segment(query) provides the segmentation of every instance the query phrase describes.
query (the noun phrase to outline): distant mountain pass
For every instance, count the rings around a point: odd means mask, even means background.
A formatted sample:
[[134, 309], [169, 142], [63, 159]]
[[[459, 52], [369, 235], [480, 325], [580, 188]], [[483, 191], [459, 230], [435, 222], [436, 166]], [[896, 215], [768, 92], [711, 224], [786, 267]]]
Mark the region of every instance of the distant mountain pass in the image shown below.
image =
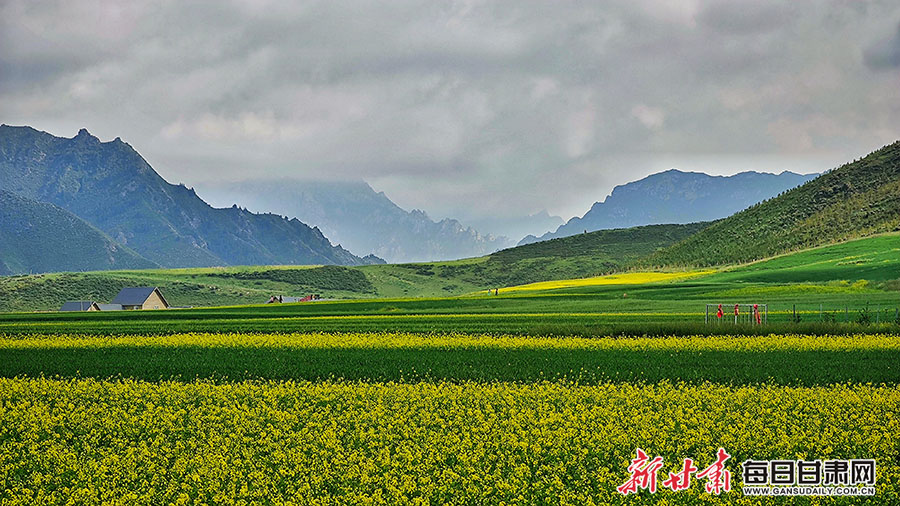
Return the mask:
[[666, 223], [688, 223], [720, 219], [815, 178], [818, 174], [803, 175], [790, 172], [775, 174], [752, 172], [744, 172], [730, 176], [713, 176], [703, 173], [678, 171], [673, 169], [616, 187], [604, 201], [595, 203], [583, 217], [573, 218], [554, 232], [539, 237], [529, 236], [522, 240], [520, 244], [568, 236], [590, 231]]
[[280, 180], [276, 181], [249, 181], [235, 184], [211, 185], [204, 188], [204, 193], [212, 196], [214, 203], [234, 202], [258, 212], [271, 212], [298, 218], [304, 222], [318, 227], [331, 239], [357, 254], [373, 254], [390, 262], [405, 262], [447, 260], [485, 255], [514, 244], [509, 238], [482, 234], [452, 218], [435, 222], [422, 210], [406, 211], [398, 206], [382, 192], [376, 192], [365, 182], [338, 182]]

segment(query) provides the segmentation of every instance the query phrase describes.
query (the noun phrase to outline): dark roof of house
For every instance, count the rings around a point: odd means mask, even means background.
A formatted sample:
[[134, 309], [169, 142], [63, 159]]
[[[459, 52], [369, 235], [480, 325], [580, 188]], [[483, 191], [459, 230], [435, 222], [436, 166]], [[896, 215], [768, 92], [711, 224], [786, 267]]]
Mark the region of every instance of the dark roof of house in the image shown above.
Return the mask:
[[98, 303], [98, 308], [102, 311], [109, 311], [122, 310], [123, 308], [121, 304], [106, 304]]
[[93, 301], [68, 301], [63, 304], [59, 311], [85, 311], [89, 310], [94, 303]]
[[112, 302], [112, 304], [119, 304], [125, 306], [129, 306], [142, 305], [157, 287], [144, 286], [146, 287], [127, 287], [122, 289]]

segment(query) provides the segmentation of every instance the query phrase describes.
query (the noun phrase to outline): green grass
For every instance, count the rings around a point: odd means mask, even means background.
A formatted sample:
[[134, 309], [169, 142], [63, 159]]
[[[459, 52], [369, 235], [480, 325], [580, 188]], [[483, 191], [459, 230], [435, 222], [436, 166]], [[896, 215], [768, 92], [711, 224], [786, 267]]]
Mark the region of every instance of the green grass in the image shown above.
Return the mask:
[[837, 287], [846, 287], [859, 280], [865, 280], [870, 284], [878, 284], [900, 279], [900, 235], [896, 233], [849, 241], [844, 243], [829, 245], [781, 256], [735, 268], [710, 276], [706, 280], [712, 282], [755, 282], [780, 284], [838, 282]]
[[[840, 304], [840, 314], [835, 323], [827, 322], [816, 304], [799, 305], [801, 324], [790, 323], [795, 305], [790, 297], [782, 303], [769, 300], [769, 325], [735, 328], [730, 325], [704, 325], [705, 286], [690, 299], [673, 286], [663, 299], [646, 298], [639, 287], [629, 286], [629, 299], [614, 298], [615, 294], [568, 294], [430, 299], [400, 299], [347, 301], [185, 310], [100, 313], [21, 313], [0, 315], [0, 335], [72, 333], [113, 335], [194, 332], [368, 332], [479, 333], [533, 335], [693, 335], [738, 331], [744, 333], [801, 332], [819, 334], [860, 332], [877, 328], [887, 332], [897, 328], [884, 323], [894, 319], [898, 301], [886, 292], [871, 293], [869, 298], [870, 312], [880, 307], [879, 315], [871, 314], [871, 326], [853, 325], [865, 304], [863, 298], [848, 304], [845, 296], [830, 299], [824, 309], [834, 311]], [[647, 290], [655, 294], [666, 289], [648, 285]], [[844, 303], [849, 305], [844, 323]]]
[[110, 302], [121, 288], [128, 286], [158, 286], [171, 304], [178, 306], [212, 306], [265, 303], [272, 295], [304, 296], [315, 293], [327, 298], [354, 298], [375, 296], [376, 289], [365, 274], [353, 268], [333, 266], [262, 266], [255, 267], [200, 268], [186, 269], [157, 269], [122, 271], [104, 271], [80, 273], [62, 273], [0, 277], [0, 311], [25, 310], [56, 310], [67, 300], [94, 300], [102, 302]]

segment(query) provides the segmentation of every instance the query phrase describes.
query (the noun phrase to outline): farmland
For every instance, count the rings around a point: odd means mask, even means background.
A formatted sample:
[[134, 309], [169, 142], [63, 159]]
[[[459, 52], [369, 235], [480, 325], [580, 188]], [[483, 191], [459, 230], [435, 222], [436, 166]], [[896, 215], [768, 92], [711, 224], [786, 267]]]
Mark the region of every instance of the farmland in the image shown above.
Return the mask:
[[[0, 406], [0, 461], [7, 504], [98, 502], [123, 499], [136, 504], [249, 501], [357, 504], [510, 503], [604, 504], [621, 500], [615, 489], [627, 476], [625, 470], [635, 448], [643, 447], [673, 463], [686, 456], [708, 464], [718, 447], [727, 447], [735, 464], [748, 458], [865, 456], [879, 461], [878, 503], [894, 501], [900, 492], [898, 404], [900, 400], [900, 341], [889, 335], [648, 338], [544, 338], [491, 336], [351, 333], [347, 334], [197, 334], [162, 336], [104, 337], [24, 335], [0, 340]], [[656, 499], [702, 504], [714, 499], [697, 485], [684, 492], [662, 491]], [[742, 495], [725, 494], [728, 503], [743, 503]]]
[[[730, 332], [758, 334], [781, 333], [843, 334], [869, 331], [896, 332], [900, 307], [900, 235], [888, 234], [798, 252], [755, 263], [715, 269], [662, 272], [632, 272], [564, 280], [548, 281], [501, 288], [496, 293], [481, 289], [462, 296], [350, 299], [301, 304], [238, 306], [137, 313], [0, 313], [0, 332], [12, 335], [33, 333], [132, 334], [156, 334], [202, 332], [344, 332], [491, 333], [525, 335], [688, 335]], [[706, 303], [767, 303], [769, 327], [719, 327], [704, 324]], [[269, 273], [287, 279], [324, 275], [314, 269], [270, 269]], [[333, 268], [333, 284], [353, 280], [362, 285], [369, 277], [352, 277], [346, 268]], [[229, 283], [257, 278], [260, 271], [229, 271]]]
[[768, 382], [807, 386], [849, 382], [900, 384], [900, 342], [890, 335], [869, 335], [808, 337], [802, 336], [623, 338], [544, 338], [500, 336], [340, 333], [336, 334], [199, 334], [127, 337], [28, 336], [0, 341], [0, 376], [15, 377], [19, 375], [105, 378], [122, 377], [155, 380], [204, 378], [224, 381], [266, 379], [317, 381], [332, 378], [366, 381], [551, 381], [564, 380], [593, 385], [607, 381], [660, 381], [742, 383]]
[[[69, 331], [101, 332], [334, 331], [448, 331], [522, 333], [591, 332], [589, 327], [639, 323], [702, 322], [705, 303], [768, 303], [771, 322], [788, 322], [798, 310], [802, 323], [855, 322], [867, 306], [871, 323], [894, 322], [900, 302], [900, 234], [885, 234], [779, 256], [760, 262], [712, 269], [591, 276], [569, 279], [548, 275], [547, 284], [487, 285], [499, 289], [499, 296], [488, 296], [484, 286], [491, 278], [469, 277], [467, 269], [483, 269], [499, 261], [493, 257], [432, 264], [384, 265], [360, 267], [261, 267], [71, 273], [31, 276], [0, 277], [0, 309], [56, 309], [65, 300], [110, 300], [121, 286], [158, 285], [173, 305], [227, 305], [265, 302], [272, 294], [318, 293], [338, 300], [303, 305], [226, 307], [152, 314], [34, 315], [0, 313], [0, 332], [19, 332], [24, 325], [37, 330], [58, 331], [61, 324]], [[521, 247], [536, 250], [529, 253], [515, 248], [494, 256], [518, 255], [509, 265], [541, 261], [543, 257], [527, 256], [556, 254], [565, 246], [575, 253], [592, 234], [580, 237], [553, 240], [562, 244], [551, 248], [538, 243]]]
[[[659, 272], [628, 272], [498, 287], [497, 295], [476, 286], [462, 297], [381, 297], [376, 272], [402, 271], [435, 281], [442, 267], [428, 264], [358, 268], [241, 268], [143, 273], [176, 281], [203, 275], [239, 290], [247, 283], [332, 283], [375, 292], [369, 297], [307, 303], [108, 313], [0, 313], [0, 502], [14, 504], [121, 501], [137, 504], [238, 503], [369, 504], [602, 504], [631, 502], [617, 492], [637, 447], [664, 458], [662, 473], [674, 471], [684, 457], [709, 466], [719, 446], [730, 452], [733, 490], [718, 497], [705, 492], [700, 478], [686, 491], [640, 492], [641, 498], [681, 504], [757, 504], [741, 493], [740, 463], [747, 459], [875, 459], [879, 465], [873, 505], [900, 501], [900, 341], [898, 276], [900, 236], [888, 234], [807, 250], [744, 265]], [[768, 325], [704, 322], [706, 303], [768, 303]]]

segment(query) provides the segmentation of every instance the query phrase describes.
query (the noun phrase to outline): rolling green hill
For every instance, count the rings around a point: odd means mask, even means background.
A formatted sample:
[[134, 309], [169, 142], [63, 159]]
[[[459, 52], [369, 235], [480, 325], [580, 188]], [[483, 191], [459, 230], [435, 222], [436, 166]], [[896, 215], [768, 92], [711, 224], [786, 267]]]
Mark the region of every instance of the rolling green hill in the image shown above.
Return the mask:
[[[505, 250], [489, 256], [450, 262], [349, 267], [331, 266], [312, 267], [276, 266], [130, 270], [45, 274], [0, 277], [0, 311], [54, 310], [66, 299], [110, 300], [122, 286], [148, 285], [159, 286], [173, 305], [210, 306], [264, 303], [272, 294], [301, 295], [316, 293], [325, 298], [344, 299], [392, 298], [377, 303], [380, 313], [390, 314], [405, 307], [398, 299], [421, 297], [450, 297], [534, 282], [587, 277], [621, 270], [628, 260], [667, 245], [700, 229], [702, 225], [642, 227], [585, 234]], [[695, 310], [707, 301], [797, 301], [810, 304], [842, 305], [846, 300], [879, 303], [892, 307], [900, 302], [900, 233], [884, 234], [792, 253], [700, 276], [685, 276], [668, 282], [620, 285], [616, 282], [564, 284], [546, 293], [558, 298], [552, 304], [555, 311], [587, 310], [645, 308]], [[515, 310], [528, 312], [527, 292], [501, 290], [501, 299], [508, 295], [522, 302], [510, 306]], [[447, 308], [465, 306], [465, 299], [445, 299]]]
[[263, 303], [273, 294], [292, 295], [319, 294], [327, 298], [345, 298], [449, 296], [533, 282], [593, 276], [618, 270], [627, 263], [689, 236], [702, 228], [705, 224], [661, 225], [601, 231], [526, 245], [501, 251], [488, 256], [447, 262], [391, 265], [305, 267], [276, 266], [141, 270], [50, 274], [35, 276], [0, 277], [0, 311], [57, 309], [65, 300], [109, 300], [124, 286], [159, 285], [172, 305], [206, 306]]
[[151, 268], [157, 266], [133, 251], [116, 243], [100, 231], [71, 213], [51, 204], [34, 201], [0, 189], [0, 275], [31, 273], [39, 273], [62, 269], [74, 271], [105, 269]]
[[708, 266], [751, 262], [783, 253], [880, 233], [900, 230], [900, 142], [896, 142], [870, 154], [866, 157], [833, 170], [801, 186], [717, 222], [693, 236], [685, 240], [636, 263], [636, 267]]

